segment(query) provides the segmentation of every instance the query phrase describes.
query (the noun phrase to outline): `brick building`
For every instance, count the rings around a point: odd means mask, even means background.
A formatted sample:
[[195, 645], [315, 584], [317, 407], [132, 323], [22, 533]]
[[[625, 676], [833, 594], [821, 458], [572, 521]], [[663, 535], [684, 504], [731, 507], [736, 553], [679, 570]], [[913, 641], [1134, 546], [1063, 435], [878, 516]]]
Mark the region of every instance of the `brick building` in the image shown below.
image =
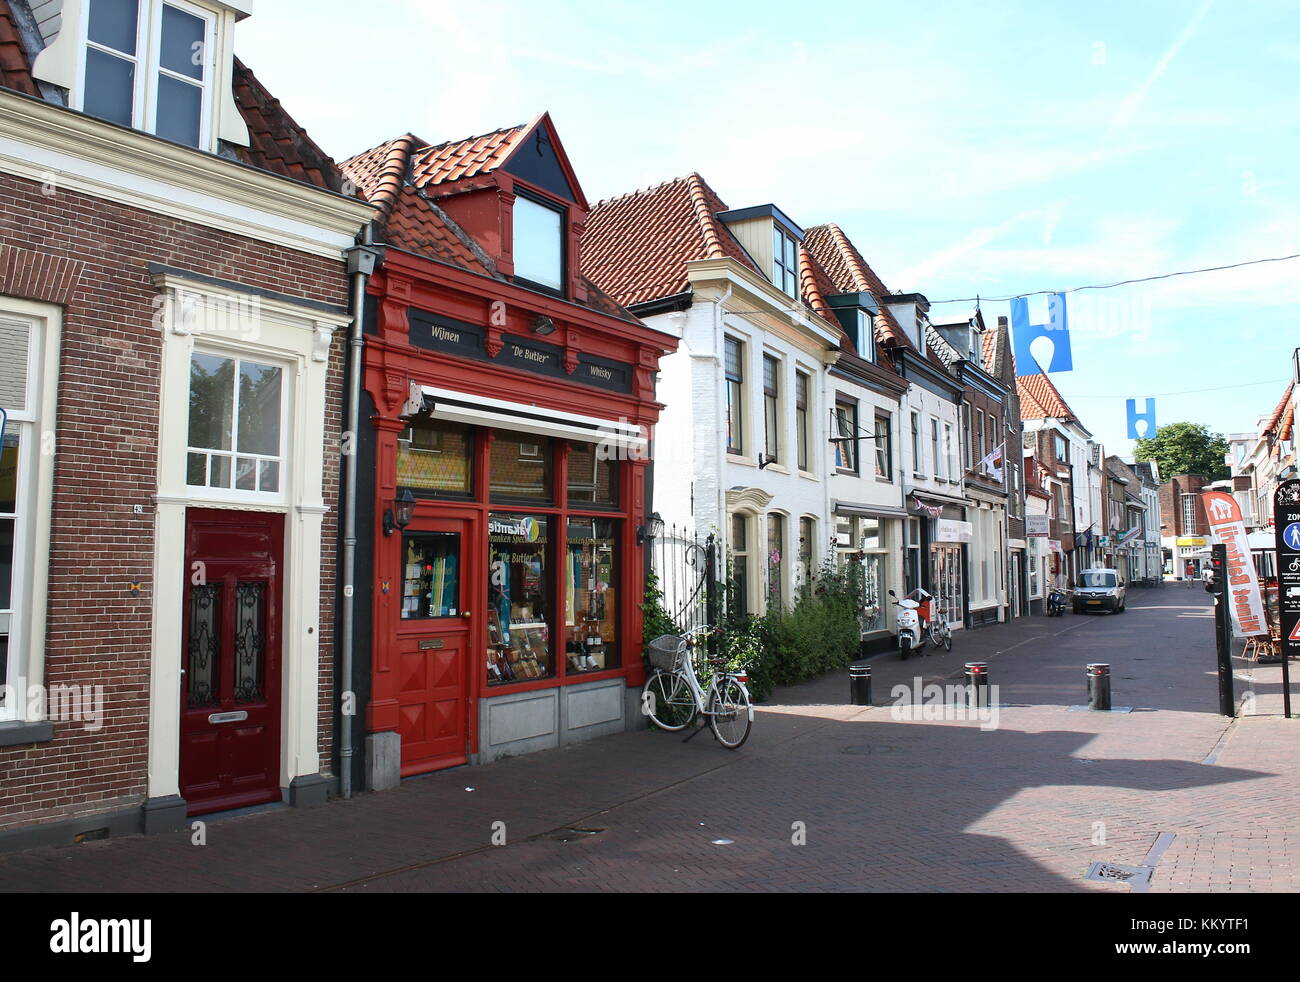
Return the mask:
[[1199, 576], [1202, 568], [1209, 560], [1209, 527], [1200, 493], [1209, 480], [1199, 475], [1178, 475], [1160, 485], [1159, 494], [1162, 549], [1167, 567], [1171, 564], [1173, 579], [1180, 580]]
[[0, 377], [0, 406], [8, 415], [0, 489], [0, 848], [73, 839], [81, 834], [177, 828], [191, 814], [279, 799], [321, 800], [330, 782], [335, 514], [345, 325], [351, 321], [344, 254], [372, 210], [342, 193], [339, 172], [232, 53], [233, 32], [248, 3], [142, 1], [132, 7], [0, 0], [0, 340], [19, 368]]

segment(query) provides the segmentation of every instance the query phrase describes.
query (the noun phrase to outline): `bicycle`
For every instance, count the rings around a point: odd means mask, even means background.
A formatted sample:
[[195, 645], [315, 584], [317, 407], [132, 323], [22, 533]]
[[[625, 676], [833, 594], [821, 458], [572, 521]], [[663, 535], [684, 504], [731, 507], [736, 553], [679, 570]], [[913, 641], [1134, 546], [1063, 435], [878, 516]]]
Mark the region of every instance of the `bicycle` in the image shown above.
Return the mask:
[[[688, 636], [665, 635], [650, 641], [648, 655], [653, 670], [642, 691], [642, 712], [658, 727], [668, 732], [678, 732], [688, 727], [700, 716], [706, 717], [716, 739], [727, 749], [736, 750], [746, 742], [752, 728], [753, 710], [744, 674], [726, 669], [723, 659], [709, 658], [709, 663], [714, 669], [707, 693], [702, 689], [695, 671], [693, 653], [699, 642]], [[691, 739], [698, 731], [685, 738]]]
[[928, 634], [930, 642], [936, 651], [942, 646], [946, 652], [951, 652], [953, 645], [952, 634], [945, 611], [941, 608], [936, 608], [928, 627]]

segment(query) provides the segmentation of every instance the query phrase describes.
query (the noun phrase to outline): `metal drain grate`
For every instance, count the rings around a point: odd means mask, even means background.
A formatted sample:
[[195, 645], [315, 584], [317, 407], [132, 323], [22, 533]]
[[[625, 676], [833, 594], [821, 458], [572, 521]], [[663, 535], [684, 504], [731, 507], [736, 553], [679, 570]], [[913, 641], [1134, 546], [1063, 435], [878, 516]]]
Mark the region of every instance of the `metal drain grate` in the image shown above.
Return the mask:
[[1150, 884], [1154, 868], [1149, 866], [1130, 866], [1101, 862], [1092, 862], [1085, 879], [1106, 882], [1127, 883], [1135, 891], [1144, 891]]
[[877, 745], [856, 745], [841, 748], [840, 752], [844, 754], [853, 755], [867, 755], [892, 753], [899, 749], [893, 746]]

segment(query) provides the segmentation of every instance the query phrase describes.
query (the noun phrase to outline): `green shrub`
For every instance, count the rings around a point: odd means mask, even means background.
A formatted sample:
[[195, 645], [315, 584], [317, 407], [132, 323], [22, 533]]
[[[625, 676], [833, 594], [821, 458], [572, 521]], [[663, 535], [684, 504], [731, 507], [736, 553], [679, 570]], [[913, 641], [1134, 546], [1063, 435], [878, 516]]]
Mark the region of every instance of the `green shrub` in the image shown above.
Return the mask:
[[664, 605], [664, 595], [660, 587], [657, 575], [652, 571], [647, 576], [643, 603], [640, 605], [643, 616], [643, 634], [642, 643], [643, 652], [651, 640], [664, 635], [677, 633], [677, 628]]

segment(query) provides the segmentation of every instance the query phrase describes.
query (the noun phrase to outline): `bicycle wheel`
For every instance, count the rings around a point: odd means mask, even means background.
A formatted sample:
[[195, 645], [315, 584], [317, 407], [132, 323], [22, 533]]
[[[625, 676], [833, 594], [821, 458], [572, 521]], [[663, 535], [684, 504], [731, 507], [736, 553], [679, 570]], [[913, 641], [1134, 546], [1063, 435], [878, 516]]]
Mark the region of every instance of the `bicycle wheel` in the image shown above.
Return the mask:
[[726, 677], [712, 690], [708, 708], [710, 724], [717, 739], [723, 746], [734, 750], [739, 748], [747, 739], [752, 727], [752, 709], [747, 691], [741, 683], [734, 678]]
[[658, 727], [668, 732], [680, 731], [690, 724], [696, 714], [696, 705], [694, 695], [684, 676], [679, 673], [669, 673], [657, 671], [644, 683], [642, 699], [642, 712]]
[[943, 643], [946, 652], [951, 652], [953, 647], [953, 641], [951, 629], [946, 623], [943, 628]]

